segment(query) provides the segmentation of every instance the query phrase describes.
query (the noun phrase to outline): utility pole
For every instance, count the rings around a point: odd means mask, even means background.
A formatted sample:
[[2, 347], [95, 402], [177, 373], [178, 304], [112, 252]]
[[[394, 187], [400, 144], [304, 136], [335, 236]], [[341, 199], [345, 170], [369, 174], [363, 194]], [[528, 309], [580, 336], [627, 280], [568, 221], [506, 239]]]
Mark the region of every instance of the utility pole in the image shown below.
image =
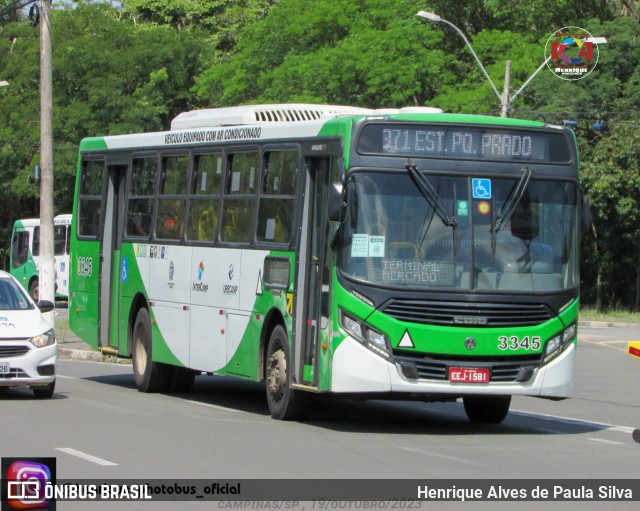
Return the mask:
[[[40, 131], [40, 159], [41, 177], [40, 200], [40, 252], [39, 285], [39, 299], [54, 301], [55, 297], [54, 235], [53, 214], [53, 194], [54, 180], [53, 149], [52, 56], [51, 33], [51, 0], [40, 0], [40, 84], [41, 100]], [[54, 326], [54, 312], [45, 313], [45, 318], [50, 325]]]
[[509, 92], [510, 84], [511, 62], [510, 60], [506, 60], [506, 67], [504, 85], [503, 93], [501, 99], [502, 100], [501, 117], [505, 118], [509, 116], [510, 104], [510, 97]]

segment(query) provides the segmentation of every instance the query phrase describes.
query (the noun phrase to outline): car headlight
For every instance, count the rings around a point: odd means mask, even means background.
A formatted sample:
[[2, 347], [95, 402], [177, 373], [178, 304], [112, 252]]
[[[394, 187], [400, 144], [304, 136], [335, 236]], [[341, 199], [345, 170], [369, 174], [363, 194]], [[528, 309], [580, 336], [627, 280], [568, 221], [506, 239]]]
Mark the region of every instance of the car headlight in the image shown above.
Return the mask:
[[55, 332], [53, 328], [41, 334], [36, 336], [29, 339], [30, 342], [37, 348], [43, 347], [51, 345], [55, 343]]
[[545, 355], [543, 363], [547, 363], [557, 357], [574, 340], [576, 333], [576, 324], [574, 323], [547, 341], [544, 354]]
[[352, 337], [376, 353], [386, 358], [390, 357], [389, 347], [389, 343], [385, 335], [370, 326], [363, 321], [354, 318], [340, 309], [340, 322], [343, 329]]

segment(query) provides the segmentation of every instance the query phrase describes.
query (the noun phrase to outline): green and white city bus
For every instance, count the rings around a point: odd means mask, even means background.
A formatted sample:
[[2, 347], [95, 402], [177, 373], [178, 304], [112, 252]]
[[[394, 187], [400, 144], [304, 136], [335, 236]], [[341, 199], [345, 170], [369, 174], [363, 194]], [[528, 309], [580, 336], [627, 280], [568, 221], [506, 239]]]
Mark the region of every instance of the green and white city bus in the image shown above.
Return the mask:
[[575, 137], [570, 130], [540, 122], [443, 113], [437, 109], [370, 110], [347, 107], [291, 104], [238, 107], [187, 112], [177, 116], [168, 132], [90, 138], [81, 141], [72, 231], [70, 326], [89, 345], [133, 360], [134, 379], [140, 391], [185, 391], [193, 384], [195, 374], [218, 374], [265, 382], [268, 405], [273, 418], [299, 418], [313, 394], [326, 393], [358, 397], [454, 401], [460, 398], [471, 421], [501, 422], [507, 414], [512, 394], [562, 400], [570, 395], [576, 354], [579, 289], [579, 243], [582, 208]]
[[[37, 304], [39, 296], [40, 234], [40, 219], [36, 218], [16, 220], [13, 227], [10, 257], [10, 272], [25, 288]], [[68, 214], [54, 216], [54, 256], [55, 278], [55, 298], [66, 299], [68, 295], [69, 279], [70, 230], [72, 215]]]

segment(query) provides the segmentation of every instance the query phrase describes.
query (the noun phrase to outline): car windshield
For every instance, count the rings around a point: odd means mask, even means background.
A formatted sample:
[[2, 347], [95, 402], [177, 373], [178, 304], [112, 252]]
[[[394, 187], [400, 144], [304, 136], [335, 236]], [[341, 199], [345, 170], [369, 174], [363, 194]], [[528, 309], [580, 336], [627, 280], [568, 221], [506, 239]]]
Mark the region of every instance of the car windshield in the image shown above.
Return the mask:
[[536, 179], [534, 172], [524, 167], [519, 174], [507, 177], [478, 177], [422, 174], [427, 183], [419, 186], [411, 172], [358, 171], [352, 174], [347, 185], [347, 212], [339, 247], [339, 268], [345, 276], [388, 287], [472, 289], [510, 291], [558, 291], [578, 285], [578, 263], [577, 188], [575, 182]]
[[27, 310], [33, 307], [26, 297], [25, 294], [17, 283], [13, 279], [0, 277], [0, 310]]

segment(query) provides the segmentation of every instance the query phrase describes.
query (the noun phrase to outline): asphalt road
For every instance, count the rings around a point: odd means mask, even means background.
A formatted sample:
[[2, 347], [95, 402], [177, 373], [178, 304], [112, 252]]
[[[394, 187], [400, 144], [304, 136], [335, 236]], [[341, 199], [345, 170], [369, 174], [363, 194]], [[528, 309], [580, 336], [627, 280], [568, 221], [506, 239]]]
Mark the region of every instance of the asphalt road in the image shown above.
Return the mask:
[[[0, 452], [3, 457], [57, 457], [58, 478], [79, 479], [301, 478], [450, 479], [637, 479], [640, 474], [640, 444], [633, 442], [632, 430], [640, 426], [640, 360], [626, 354], [627, 340], [640, 339], [639, 329], [581, 328], [574, 398], [556, 402], [531, 398], [514, 398], [510, 414], [503, 424], [480, 426], [469, 423], [460, 404], [446, 404], [318, 399], [306, 422], [280, 422], [269, 418], [263, 385], [221, 377], [198, 377], [192, 393], [176, 395], [142, 394], [135, 389], [130, 366], [59, 360], [57, 389], [53, 400], [34, 400], [30, 391], [21, 389], [0, 390], [1, 429]], [[142, 504], [126, 506], [112, 509], [135, 509]], [[77, 504], [59, 503], [78, 510]], [[615, 503], [622, 510], [629, 503]]]

